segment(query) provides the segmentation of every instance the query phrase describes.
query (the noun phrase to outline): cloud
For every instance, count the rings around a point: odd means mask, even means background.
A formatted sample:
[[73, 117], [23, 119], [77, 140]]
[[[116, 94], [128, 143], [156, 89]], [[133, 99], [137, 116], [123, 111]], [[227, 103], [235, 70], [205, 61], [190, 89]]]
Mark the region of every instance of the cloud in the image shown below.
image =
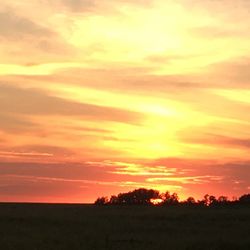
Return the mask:
[[5, 85], [0, 85], [0, 106], [5, 108], [0, 113], [6, 114], [19, 115], [42, 115], [47, 116], [51, 115], [72, 116], [80, 116], [85, 117], [89, 119], [110, 121], [114, 121], [126, 123], [139, 123], [142, 117], [142, 115], [136, 112], [121, 109], [102, 106], [93, 105], [85, 103], [79, 103], [47, 95], [46, 93], [37, 90], [31, 89], [24, 89], [12, 87]]
[[60, 58], [65, 58], [69, 56], [73, 56], [75, 52], [74, 47], [66, 42], [59, 34], [50, 27], [45, 26], [38, 23], [33, 19], [20, 15], [14, 11], [14, 8], [7, 8], [0, 10], [0, 38], [2, 50], [1, 52], [1, 56], [4, 60], [5, 63], [12, 62], [16, 62], [33, 63], [39, 61], [39, 63], [43, 62], [48, 62]]
[[[0, 152], [0, 156], [6, 155], [19, 156], [45, 156], [45, 157], [50, 156], [66, 156], [73, 155], [73, 151], [65, 147], [56, 146], [50, 145], [40, 145], [32, 144], [30, 145], [25, 145], [13, 147], [6, 147], [2, 148], [2, 150], [5, 149], [5, 151], [1, 151]], [[1, 147], [0, 146], [0, 151], [1, 149]]]
[[48, 202], [48, 201], [52, 202], [56, 202], [58, 198], [65, 199], [65, 196], [70, 197], [74, 197], [74, 193], [77, 191], [80, 192], [82, 191], [79, 184], [80, 183], [59, 181], [55, 182], [47, 178], [38, 178], [34, 176], [2, 175], [1, 174], [0, 179], [1, 184], [0, 185], [0, 200], [4, 199], [4, 200], [8, 199], [18, 201], [31, 201]]
[[248, 10], [250, 6], [250, 4], [248, 0], [237, 0], [239, 1], [227, 0], [214, 1], [208, 0], [180, 0], [181, 4], [191, 11], [195, 10], [202, 11], [203, 14], [208, 14], [212, 15], [213, 18], [219, 18], [227, 20], [227, 18], [231, 17], [235, 14], [235, 22], [240, 21], [245, 21], [245, 19], [241, 19], [239, 15], [249, 16], [249, 12]]
[[45, 0], [48, 2], [52, 5], [56, 5], [54, 4], [56, 3], [57, 8], [60, 7], [74, 13], [81, 13], [92, 12], [105, 13], [109, 12], [111, 10], [113, 11], [122, 5], [125, 6], [129, 5], [138, 6], [141, 8], [143, 7], [144, 8], [148, 6], [152, 6], [152, 5], [154, 1], [150, 0], [139, 0], [135, 1], [131, 0], [117, 0], [115, 1], [111, 0], [107, 2], [98, 0], [49, 0]]
[[131, 163], [119, 162], [115, 162], [109, 161], [111, 162], [104, 162], [104, 164], [109, 166], [113, 166], [115, 168], [110, 173], [121, 175], [134, 176], [145, 176], [143, 177], [152, 176], [171, 176], [175, 174], [176, 170], [175, 168], [167, 168], [163, 166], [155, 166], [153, 167], [147, 166], [140, 164]]
[[197, 76], [183, 75], [165, 75], [161, 76], [152, 74], [152, 68], [116, 65], [116, 66], [105, 67], [105, 69], [100, 67], [86, 68], [65, 68], [58, 70], [51, 75], [47, 76], [23, 76], [23, 80], [31, 82], [32, 81], [42, 84], [42, 82], [52, 82], [56, 84], [58, 82], [66, 84], [70, 83], [78, 86], [89, 87], [101, 90], [120, 91], [124, 93], [145, 94], [156, 95], [160, 93], [173, 98], [179, 97], [184, 96], [180, 90], [190, 91], [191, 94], [194, 91], [199, 91], [202, 89], [207, 88], [207, 85], [200, 82], [200, 80]]
[[211, 39], [215, 40], [222, 39], [234, 38], [238, 39], [239, 37], [250, 38], [250, 36], [247, 32], [247, 30], [248, 29], [240, 27], [242, 28], [240, 30], [239, 27], [233, 27], [235, 28], [229, 27], [219, 26], [211, 26], [213, 25], [209, 26], [196, 27], [190, 30], [193, 36], [198, 36], [198, 37], [206, 40], [207, 39]]
[[215, 176], [205, 175], [203, 176], [197, 176], [179, 177], [164, 177], [148, 178], [147, 180], [148, 182], [159, 183], [166, 182], [170, 184], [172, 183], [187, 184], [196, 184], [198, 185], [206, 183], [210, 183], [211, 181], [215, 182], [216, 181], [220, 181], [224, 178], [221, 176]]
[[250, 88], [250, 74], [249, 70], [250, 64], [250, 55], [246, 54], [244, 57], [240, 57], [229, 60], [214, 64], [210, 65], [209, 69], [211, 73], [211, 77], [218, 78], [222, 83], [221, 85], [228, 88], [228, 87], [233, 88]]
[[[200, 197], [204, 196], [204, 192], [216, 195], [228, 195], [229, 197], [242, 195], [242, 194], [247, 192], [247, 187], [249, 186], [250, 174], [250, 161], [239, 161], [227, 159], [222, 158], [217, 160], [204, 159], [170, 158], [165, 159], [159, 159], [150, 163], [148, 161], [148, 165], [153, 166], [161, 164], [162, 165], [174, 167], [176, 168], [176, 173], [180, 172], [183, 169], [185, 169], [185, 174], [181, 175], [166, 177], [165, 183], [169, 183], [172, 184], [178, 182], [178, 177], [180, 177], [179, 182], [187, 182], [180, 184], [183, 188], [183, 192], [188, 196], [189, 195]], [[174, 178], [174, 182], [171, 181], [171, 178]], [[197, 189], [197, 183], [200, 186]]]
[[88, 10], [94, 7], [95, 5], [95, 1], [93, 0], [60, 0], [61, 3], [71, 11], [76, 12], [80, 12]]
[[[0, 130], [10, 133], [22, 133], [29, 132], [34, 129], [34, 128], [38, 125], [28, 119], [28, 118], [17, 115], [14, 116], [4, 112], [7, 110], [1, 110], [0, 113]], [[1, 102], [1, 98], [0, 99], [0, 104]], [[1, 96], [1, 92], [0, 95]]]
[[0, 175], [9, 175], [24, 176], [28, 176], [50, 178], [56, 178], [76, 180], [82, 179], [93, 180], [101, 180], [105, 181], [105, 178], [109, 178], [105, 172], [106, 169], [104, 169], [87, 164], [83, 163], [45, 163], [23, 162], [16, 162], [0, 162]]
[[49, 157], [54, 155], [47, 153], [28, 152], [17, 152], [9, 151], [11, 152], [7, 151], [0, 151], [0, 156], [3, 157], [7, 156], [8, 157], [20, 157], [24, 156], [24, 157], [28, 156], [37, 157], [44, 157], [42, 156]]
[[[38, 196], [44, 197], [45, 201], [53, 200], [57, 197], [64, 197], [65, 201], [72, 200], [76, 195], [82, 201], [92, 197], [92, 202], [95, 197], [102, 195], [110, 195], [116, 192], [126, 191], [140, 187], [160, 189], [162, 191], [181, 191], [180, 195], [183, 197], [190, 195], [200, 198], [207, 192], [211, 194], [220, 195], [240, 195], [248, 191], [250, 175], [250, 161], [229, 161], [225, 163], [221, 163], [205, 159], [201, 160], [183, 159], [179, 158], [173, 159], [169, 158], [148, 162], [144, 165], [149, 174], [142, 176], [141, 175], [135, 176], [123, 173], [111, 173], [118, 168], [127, 171], [134, 170], [138, 167], [139, 174], [144, 163], [134, 164], [123, 162], [102, 161], [98, 162], [68, 163], [56, 163], [6, 162], [0, 162], [0, 197], [13, 197], [17, 200], [25, 199], [29, 200], [33, 200]], [[171, 174], [162, 176], [161, 173], [168, 173]]]
[[224, 146], [240, 148], [242, 147], [245, 148], [250, 148], [250, 138], [240, 138], [227, 136], [212, 134], [202, 134], [199, 136], [194, 136], [188, 140], [189, 143], [200, 144], [204, 145], [205, 144], [217, 146]]
[[45, 27], [43, 27], [30, 20], [27, 18], [18, 16], [13, 12], [9, 10], [7, 11], [8, 10], [4, 11], [0, 11], [0, 36], [2, 39], [11, 40], [15, 41], [19, 39], [25, 39], [31, 37], [42, 38], [46, 38], [55, 36], [54, 32]]

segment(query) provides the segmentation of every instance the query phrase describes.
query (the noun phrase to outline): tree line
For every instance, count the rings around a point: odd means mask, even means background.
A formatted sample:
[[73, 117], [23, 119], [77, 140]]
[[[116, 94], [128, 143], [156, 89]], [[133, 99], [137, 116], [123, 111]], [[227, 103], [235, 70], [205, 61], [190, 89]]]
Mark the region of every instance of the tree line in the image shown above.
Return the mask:
[[208, 207], [217, 206], [240, 205], [250, 205], [250, 194], [245, 194], [239, 197], [240, 198], [235, 198], [231, 200], [226, 196], [220, 196], [216, 198], [214, 195], [205, 194], [202, 200], [197, 200], [192, 197], [188, 197], [185, 201], [180, 201], [179, 197], [177, 193], [169, 193], [171, 192], [160, 193], [158, 190], [141, 188], [131, 191], [123, 193], [119, 193], [118, 195], [113, 195], [109, 198], [104, 196], [98, 197], [94, 203], [96, 205], [147, 205], [170, 206], [201, 206]]

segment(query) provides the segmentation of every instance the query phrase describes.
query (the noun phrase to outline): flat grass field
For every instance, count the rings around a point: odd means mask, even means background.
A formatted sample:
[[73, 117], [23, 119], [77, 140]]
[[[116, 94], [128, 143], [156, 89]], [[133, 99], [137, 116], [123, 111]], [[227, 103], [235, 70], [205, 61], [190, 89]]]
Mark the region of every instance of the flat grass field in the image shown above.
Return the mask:
[[217, 250], [220, 249], [230, 249], [234, 250], [241, 249], [250, 250], [250, 207], [207, 208], [163, 207], [139, 206], [105, 206], [83, 205], [27, 204], [0, 203], [0, 250], [7, 250], [11, 249], [16, 250], [22, 249], [29, 250], [84, 249], [120, 250], [141, 249], [167, 249], [171, 250], [180, 249], [190, 250], [203, 249]]

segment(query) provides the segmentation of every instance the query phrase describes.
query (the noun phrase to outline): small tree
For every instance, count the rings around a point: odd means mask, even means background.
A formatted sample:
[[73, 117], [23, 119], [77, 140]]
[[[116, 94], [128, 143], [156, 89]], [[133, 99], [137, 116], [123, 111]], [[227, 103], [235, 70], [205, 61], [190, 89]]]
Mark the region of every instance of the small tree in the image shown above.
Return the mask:
[[110, 197], [109, 204], [114, 205], [115, 205], [119, 204], [119, 200], [117, 196], [113, 195]]
[[189, 205], [195, 205], [196, 204], [196, 200], [192, 197], [188, 197], [186, 200], [186, 201], [183, 202], [184, 204]]
[[219, 196], [217, 202], [219, 205], [226, 205], [230, 203], [227, 196]]
[[198, 201], [198, 204], [202, 206], [209, 206], [210, 203], [209, 198], [210, 197], [209, 194], [205, 194], [207, 195], [204, 195], [203, 199]]
[[98, 197], [94, 203], [96, 205], [104, 205], [108, 204], [109, 201], [107, 197]]
[[179, 202], [179, 198], [177, 193], [173, 193], [172, 195], [168, 192], [166, 192], [166, 193], [162, 195], [163, 202], [161, 203], [164, 205], [177, 205]]
[[209, 206], [213, 206], [218, 204], [218, 202], [215, 196], [211, 195], [209, 197]]
[[159, 191], [151, 189], [140, 188], [126, 193], [119, 193], [117, 197], [116, 196], [112, 196], [110, 200], [110, 204], [114, 204], [135, 205], [146, 205], [151, 204], [151, 199], [155, 199], [160, 198]]

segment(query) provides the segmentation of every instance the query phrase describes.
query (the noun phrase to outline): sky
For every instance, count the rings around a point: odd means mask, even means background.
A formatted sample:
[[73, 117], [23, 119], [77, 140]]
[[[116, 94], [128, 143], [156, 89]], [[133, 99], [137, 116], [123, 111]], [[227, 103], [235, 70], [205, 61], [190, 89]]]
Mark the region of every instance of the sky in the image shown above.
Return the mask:
[[250, 1], [244, 0], [101, 0], [1, 0], [0, 7], [0, 201], [37, 202], [80, 202], [91, 203], [99, 196], [108, 196], [142, 187], [178, 193], [181, 199], [193, 196], [200, 199], [204, 194], [225, 195], [231, 198], [250, 192], [250, 39]]

